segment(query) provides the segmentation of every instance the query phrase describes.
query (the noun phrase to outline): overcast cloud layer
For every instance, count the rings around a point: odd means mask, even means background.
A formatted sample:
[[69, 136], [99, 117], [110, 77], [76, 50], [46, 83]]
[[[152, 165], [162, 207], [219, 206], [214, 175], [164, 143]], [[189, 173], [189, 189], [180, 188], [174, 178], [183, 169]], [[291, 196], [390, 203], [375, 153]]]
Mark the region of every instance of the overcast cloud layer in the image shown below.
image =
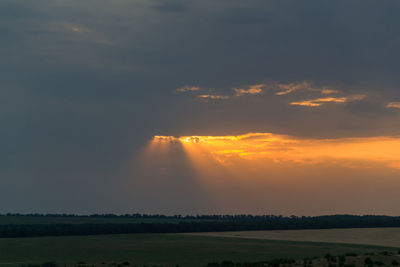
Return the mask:
[[[254, 132], [269, 132], [307, 138], [323, 138], [389, 136], [400, 136], [400, 49], [400, 1], [338, 0], [221, 1], [77, 0], [30, 1], [14, 0], [1, 0], [0, 5], [0, 105], [1, 135], [0, 144], [0, 212], [138, 212], [187, 213], [218, 210], [207, 209], [208, 202], [194, 180], [184, 178], [192, 175], [190, 168], [181, 163], [182, 151], [177, 150], [168, 182], [163, 184], [151, 175], [139, 172], [131, 176], [133, 166], [144, 147], [154, 135], [230, 135]], [[232, 207], [221, 211], [236, 212]]]

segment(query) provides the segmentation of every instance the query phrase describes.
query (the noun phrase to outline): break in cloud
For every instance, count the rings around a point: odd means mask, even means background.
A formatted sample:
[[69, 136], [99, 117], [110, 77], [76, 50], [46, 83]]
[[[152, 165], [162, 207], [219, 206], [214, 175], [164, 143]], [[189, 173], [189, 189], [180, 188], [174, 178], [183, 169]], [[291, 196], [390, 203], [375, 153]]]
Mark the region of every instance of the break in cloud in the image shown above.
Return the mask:
[[[305, 165], [332, 164], [339, 166], [343, 164], [347, 167], [353, 165], [359, 164], [364, 168], [368, 166], [368, 162], [373, 162], [400, 171], [400, 139], [396, 137], [352, 138], [324, 139], [300, 139], [295, 137], [271, 134], [272, 133], [249, 133], [244, 135], [234, 136], [185, 136], [181, 137], [163, 136], [155, 136], [153, 139], [153, 145], [159, 143], [166, 145], [177, 142], [181, 142], [183, 146], [190, 146], [194, 149], [197, 146], [201, 147], [202, 151], [219, 163], [228, 167], [237, 164], [241, 161], [246, 161], [254, 163], [258, 161], [271, 161], [277, 164], [285, 164], [287, 163]], [[201, 155], [194, 154], [195, 157], [200, 157]]]

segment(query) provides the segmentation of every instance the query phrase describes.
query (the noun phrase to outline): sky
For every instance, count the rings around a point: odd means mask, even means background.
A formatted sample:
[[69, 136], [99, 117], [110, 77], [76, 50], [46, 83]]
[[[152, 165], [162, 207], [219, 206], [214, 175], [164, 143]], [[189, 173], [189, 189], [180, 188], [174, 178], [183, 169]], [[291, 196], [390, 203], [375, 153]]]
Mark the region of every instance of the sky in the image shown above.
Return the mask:
[[399, 1], [345, 0], [279, 0], [164, 1], [158, 0], [57, 0], [47, 1], [1, 0], [0, 5], [0, 183], [0, 212], [78, 213], [241, 214], [311, 215], [334, 214], [377, 214], [400, 215], [400, 101], [400, 50], [400, 34]]

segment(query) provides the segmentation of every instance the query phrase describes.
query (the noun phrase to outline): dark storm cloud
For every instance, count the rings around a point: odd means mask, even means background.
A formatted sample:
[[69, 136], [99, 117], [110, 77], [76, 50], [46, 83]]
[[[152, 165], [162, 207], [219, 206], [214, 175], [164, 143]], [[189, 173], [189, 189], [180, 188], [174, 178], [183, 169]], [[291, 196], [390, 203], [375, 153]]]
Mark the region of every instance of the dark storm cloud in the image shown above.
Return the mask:
[[29, 3], [24, 3], [15, 1], [15, 2], [8, 1], [4, 1], [0, 3], [0, 14], [1, 18], [5, 18], [10, 19], [26, 18], [32, 16], [31, 7]]
[[243, 25], [252, 24], [264, 24], [272, 22], [271, 19], [271, 14], [269, 10], [263, 9], [254, 9], [250, 7], [238, 7], [234, 8], [229, 8], [225, 9], [223, 13], [216, 21], [231, 24]]
[[186, 6], [183, 2], [179, 1], [159, 1], [158, 3], [154, 4], [153, 8], [159, 11], [164, 12], [168, 12], [177, 13], [187, 11], [187, 7]]
[[[229, 134], [256, 131], [268, 131], [306, 136], [353, 136], [399, 134], [398, 110], [385, 108], [388, 103], [399, 101], [399, 68], [400, 22], [398, 1], [281, 1], [109, 1], [39, 1], [5, 0], [0, 2], [0, 67], [1, 75], [0, 86], [2, 135], [0, 172], [3, 180], [2, 202], [12, 203], [0, 211], [76, 211], [89, 212], [116, 208], [110, 199], [121, 190], [121, 183], [134, 178], [126, 174], [127, 167], [154, 134], [178, 135], [195, 134]], [[206, 88], [216, 94], [227, 93], [234, 94], [233, 88], [243, 88], [262, 83], [287, 83], [309, 81], [316, 86], [340, 90], [344, 95], [366, 94], [366, 100], [340, 105], [325, 105], [318, 110], [288, 105], [291, 101], [313, 97], [310, 92], [302, 91], [295, 94], [278, 97], [272, 89], [261, 95], [249, 95], [218, 101], [199, 101], [193, 95], [177, 94], [176, 89], [188, 86]], [[88, 195], [93, 195], [93, 200], [77, 209], [73, 208]], [[22, 204], [21, 197], [31, 200], [29, 207]], [[102, 200], [101, 193], [107, 188], [111, 192]], [[129, 212], [129, 204], [120, 209]], [[71, 194], [77, 198], [70, 204]], [[183, 174], [189, 176], [190, 171], [184, 170]]]

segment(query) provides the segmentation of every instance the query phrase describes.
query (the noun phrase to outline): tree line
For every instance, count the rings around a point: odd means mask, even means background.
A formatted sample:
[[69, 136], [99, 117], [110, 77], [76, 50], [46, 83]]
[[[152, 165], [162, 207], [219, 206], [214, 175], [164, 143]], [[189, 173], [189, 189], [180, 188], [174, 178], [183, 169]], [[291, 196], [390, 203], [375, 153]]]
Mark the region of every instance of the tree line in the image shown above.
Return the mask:
[[347, 215], [347, 214], [316, 216], [297, 216], [293, 215], [289, 216], [277, 215], [257, 215], [245, 214], [231, 215], [227, 214], [203, 215], [173, 215], [151, 214], [142, 214], [138, 213], [128, 214], [114, 214], [110, 213], [102, 214], [91, 214], [87, 215], [59, 213], [2, 213], [0, 217], [10, 216], [21, 217], [52, 217], [87, 218], [116, 218], [149, 219], [172, 219], [209, 220], [259, 220], [325, 220], [335, 220], [339, 219], [356, 220], [400, 220], [400, 216], [372, 215]]
[[[146, 233], [175, 233], [198, 232], [227, 231], [264, 230], [280, 230], [313, 229], [352, 228], [387, 227], [400, 227], [400, 217], [380, 216], [373, 216], [337, 215], [327, 216], [305, 217], [290, 216], [290, 217], [266, 215], [264, 216], [242, 215], [202, 215], [198, 217], [182, 217], [188, 219], [198, 219], [190, 221], [181, 220], [177, 223], [162, 222], [116, 223], [96, 223], [95, 220], [91, 223], [87, 223], [69, 224], [65, 223], [49, 224], [12, 224], [0, 226], [0, 237], [24, 237], [47, 236], [88, 235], [111, 234]], [[169, 215], [161, 218], [171, 218]]]

